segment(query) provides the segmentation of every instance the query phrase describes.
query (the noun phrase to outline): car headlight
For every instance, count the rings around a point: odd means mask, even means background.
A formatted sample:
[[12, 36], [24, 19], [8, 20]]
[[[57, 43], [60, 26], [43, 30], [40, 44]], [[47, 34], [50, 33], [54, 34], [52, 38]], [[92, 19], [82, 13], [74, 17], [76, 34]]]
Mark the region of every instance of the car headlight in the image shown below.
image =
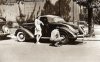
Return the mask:
[[9, 28], [8, 27], [4, 25], [2, 28], [3, 32], [6, 33], [10, 33]]

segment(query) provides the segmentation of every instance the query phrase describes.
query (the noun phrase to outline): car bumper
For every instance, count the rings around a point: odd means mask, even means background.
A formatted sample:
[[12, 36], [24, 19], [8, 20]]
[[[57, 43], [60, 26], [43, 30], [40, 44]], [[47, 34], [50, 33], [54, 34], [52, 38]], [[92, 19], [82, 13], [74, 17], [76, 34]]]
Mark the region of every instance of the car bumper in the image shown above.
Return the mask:
[[9, 33], [0, 33], [0, 37], [3, 37], [9, 35]]
[[83, 35], [77, 35], [77, 38], [83, 38], [85, 36]]

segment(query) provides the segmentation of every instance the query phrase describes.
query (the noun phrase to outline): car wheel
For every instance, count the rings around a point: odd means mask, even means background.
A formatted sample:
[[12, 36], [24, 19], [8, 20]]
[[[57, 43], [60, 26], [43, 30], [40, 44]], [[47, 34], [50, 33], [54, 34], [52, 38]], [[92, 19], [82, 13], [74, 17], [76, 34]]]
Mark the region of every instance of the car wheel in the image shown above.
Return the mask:
[[63, 37], [62, 42], [61, 40], [62, 44], [67, 44], [69, 42], [69, 38], [67, 33], [64, 31], [60, 31], [60, 36]]
[[23, 42], [26, 41], [26, 37], [24, 33], [25, 32], [18, 32], [17, 35], [17, 39], [19, 42]]

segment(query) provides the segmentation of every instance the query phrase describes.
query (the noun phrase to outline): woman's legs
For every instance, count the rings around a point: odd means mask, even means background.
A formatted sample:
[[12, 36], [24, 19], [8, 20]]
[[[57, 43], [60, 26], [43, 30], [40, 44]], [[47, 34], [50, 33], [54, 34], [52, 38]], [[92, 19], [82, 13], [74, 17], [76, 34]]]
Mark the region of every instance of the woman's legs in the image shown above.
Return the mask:
[[39, 41], [41, 37], [42, 36], [38, 34], [36, 37], [36, 42], [37, 44], [40, 43]]

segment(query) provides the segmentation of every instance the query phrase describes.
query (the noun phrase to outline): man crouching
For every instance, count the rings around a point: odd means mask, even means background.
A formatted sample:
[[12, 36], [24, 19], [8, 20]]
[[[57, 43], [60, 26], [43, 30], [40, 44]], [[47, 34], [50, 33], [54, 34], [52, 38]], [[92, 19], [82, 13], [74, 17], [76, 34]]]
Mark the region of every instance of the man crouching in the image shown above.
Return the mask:
[[65, 37], [61, 37], [60, 34], [59, 29], [55, 28], [57, 29], [52, 30], [50, 39], [53, 43], [49, 45], [53, 46], [58, 47], [62, 45], [62, 42], [61, 42], [64, 38]]

